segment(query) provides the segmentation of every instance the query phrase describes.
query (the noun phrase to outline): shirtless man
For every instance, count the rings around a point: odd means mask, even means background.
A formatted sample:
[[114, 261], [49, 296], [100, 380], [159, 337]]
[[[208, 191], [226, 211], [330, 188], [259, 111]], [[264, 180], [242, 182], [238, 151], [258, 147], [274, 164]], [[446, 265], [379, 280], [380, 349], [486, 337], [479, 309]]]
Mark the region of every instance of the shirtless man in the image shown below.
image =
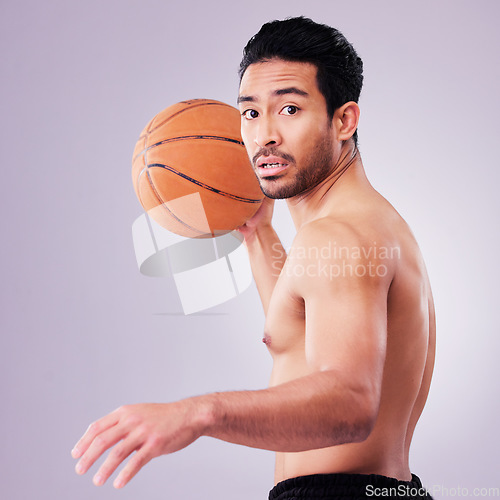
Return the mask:
[[[109, 448], [113, 447], [93, 481], [102, 485], [123, 460], [136, 451], [114, 481], [121, 488], [153, 457], [183, 449], [203, 434], [243, 445], [277, 451], [275, 485], [268, 498], [333, 498], [350, 495], [355, 499], [387, 494], [383, 488], [394, 488], [392, 495], [426, 497], [419, 479], [409, 471], [409, 449], [413, 432], [427, 397], [434, 363], [435, 331], [433, 300], [425, 267], [413, 234], [398, 213], [368, 182], [357, 146], [358, 101], [362, 80], [362, 64], [353, 48], [337, 30], [300, 18], [266, 24], [246, 47], [240, 71], [241, 81], [238, 101], [242, 115], [242, 137], [264, 192], [268, 197], [256, 215], [241, 228], [266, 316], [264, 339], [274, 360], [270, 387], [264, 390], [216, 393], [165, 404], [142, 404], [122, 407], [92, 424], [73, 450], [78, 473], [84, 473]], [[297, 232], [288, 257], [271, 225], [274, 198], [286, 198]]]

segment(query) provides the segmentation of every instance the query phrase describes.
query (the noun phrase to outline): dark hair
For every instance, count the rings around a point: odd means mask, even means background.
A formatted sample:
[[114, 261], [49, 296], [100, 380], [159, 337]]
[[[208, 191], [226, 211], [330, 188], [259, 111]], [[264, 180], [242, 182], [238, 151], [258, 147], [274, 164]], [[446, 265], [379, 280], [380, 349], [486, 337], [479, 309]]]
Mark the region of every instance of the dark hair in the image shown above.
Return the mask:
[[[316, 23], [310, 19], [301, 16], [280, 21], [276, 20], [263, 25], [258, 33], [251, 38], [243, 50], [243, 56], [239, 70], [240, 81], [249, 65], [277, 58], [287, 61], [306, 62], [314, 64], [317, 68], [317, 84], [327, 103], [327, 111], [329, 118], [333, 118], [334, 111], [350, 100], [358, 103], [363, 81], [363, 63], [353, 47], [339, 30], [326, 25]], [[354, 143], [357, 144], [357, 131], [353, 135]]]

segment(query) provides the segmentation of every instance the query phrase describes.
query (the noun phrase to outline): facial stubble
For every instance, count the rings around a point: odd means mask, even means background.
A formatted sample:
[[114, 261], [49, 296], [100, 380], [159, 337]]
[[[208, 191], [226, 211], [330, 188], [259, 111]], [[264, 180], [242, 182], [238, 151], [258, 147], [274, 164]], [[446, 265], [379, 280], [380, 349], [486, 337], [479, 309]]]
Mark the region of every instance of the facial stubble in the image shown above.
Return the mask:
[[[285, 181], [284, 176], [269, 176], [259, 180], [262, 191], [268, 197], [274, 199], [287, 199], [306, 192], [315, 187], [328, 177], [335, 167], [333, 164], [333, 156], [332, 139], [329, 133], [325, 133], [321, 139], [317, 142], [312, 151], [306, 164], [299, 169], [294, 177], [291, 181]], [[280, 156], [278, 151], [273, 152], [271, 147], [271, 153]]]

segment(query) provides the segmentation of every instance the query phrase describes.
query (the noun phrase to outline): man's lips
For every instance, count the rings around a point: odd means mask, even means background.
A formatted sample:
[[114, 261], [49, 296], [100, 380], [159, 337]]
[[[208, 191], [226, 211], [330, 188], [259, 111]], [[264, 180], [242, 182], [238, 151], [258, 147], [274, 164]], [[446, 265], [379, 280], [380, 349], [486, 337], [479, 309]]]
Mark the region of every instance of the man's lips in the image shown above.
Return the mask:
[[258, 173], [261, 177], [273, 176], [287, 168], [289, 164], [287, 161], [282, 158], [275, 156], [262, 156], [257, 160], [256, 165]]

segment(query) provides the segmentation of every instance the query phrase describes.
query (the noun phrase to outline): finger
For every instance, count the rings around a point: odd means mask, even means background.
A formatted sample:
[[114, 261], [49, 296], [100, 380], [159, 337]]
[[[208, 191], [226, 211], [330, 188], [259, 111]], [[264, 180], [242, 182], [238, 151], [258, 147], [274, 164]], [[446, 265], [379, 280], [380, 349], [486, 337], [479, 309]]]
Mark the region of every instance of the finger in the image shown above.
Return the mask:
[[244, 225], [238, 226], [236, 229], [237, 233], [238, 232], [244, 237], [249, 233], [249, 229], [247, 225], [245, 223]]
[[120, 443], [117, 444], [113, 450], [111, 450], [108, 456], [95, 475], [93, 480], [95, 485], [99, 486], [105, 483], [111, 475], [122, 462], [142, 445], [144, 440], [140, 435], [130, 435]]
[[115, 425], [97, 435], [89, 445], [77, 464], [75, 469], [78, 474], [84, 474], [106, 450], [114, 445], [126, 436], [127, 432], [122, 426]]
[[127, 484], [139, 471], [142, 467], [148, 463], [154, 456], [151, 448], [145, 446], [137, 451], [137, 453], [130, 458], [127, 464], [121, 471], [118, 476], [115, 480], [113, 484], [114, 488], [121, 488]]
[[71, 453], [74, 458], [78, 458], [82, 456], [86, 451], [97, 435], [103, 432], [116, 424], [119, 420], [117, 414], [113, 412], [92, 423], [82, 437], [76, 444], [73, 449]]

